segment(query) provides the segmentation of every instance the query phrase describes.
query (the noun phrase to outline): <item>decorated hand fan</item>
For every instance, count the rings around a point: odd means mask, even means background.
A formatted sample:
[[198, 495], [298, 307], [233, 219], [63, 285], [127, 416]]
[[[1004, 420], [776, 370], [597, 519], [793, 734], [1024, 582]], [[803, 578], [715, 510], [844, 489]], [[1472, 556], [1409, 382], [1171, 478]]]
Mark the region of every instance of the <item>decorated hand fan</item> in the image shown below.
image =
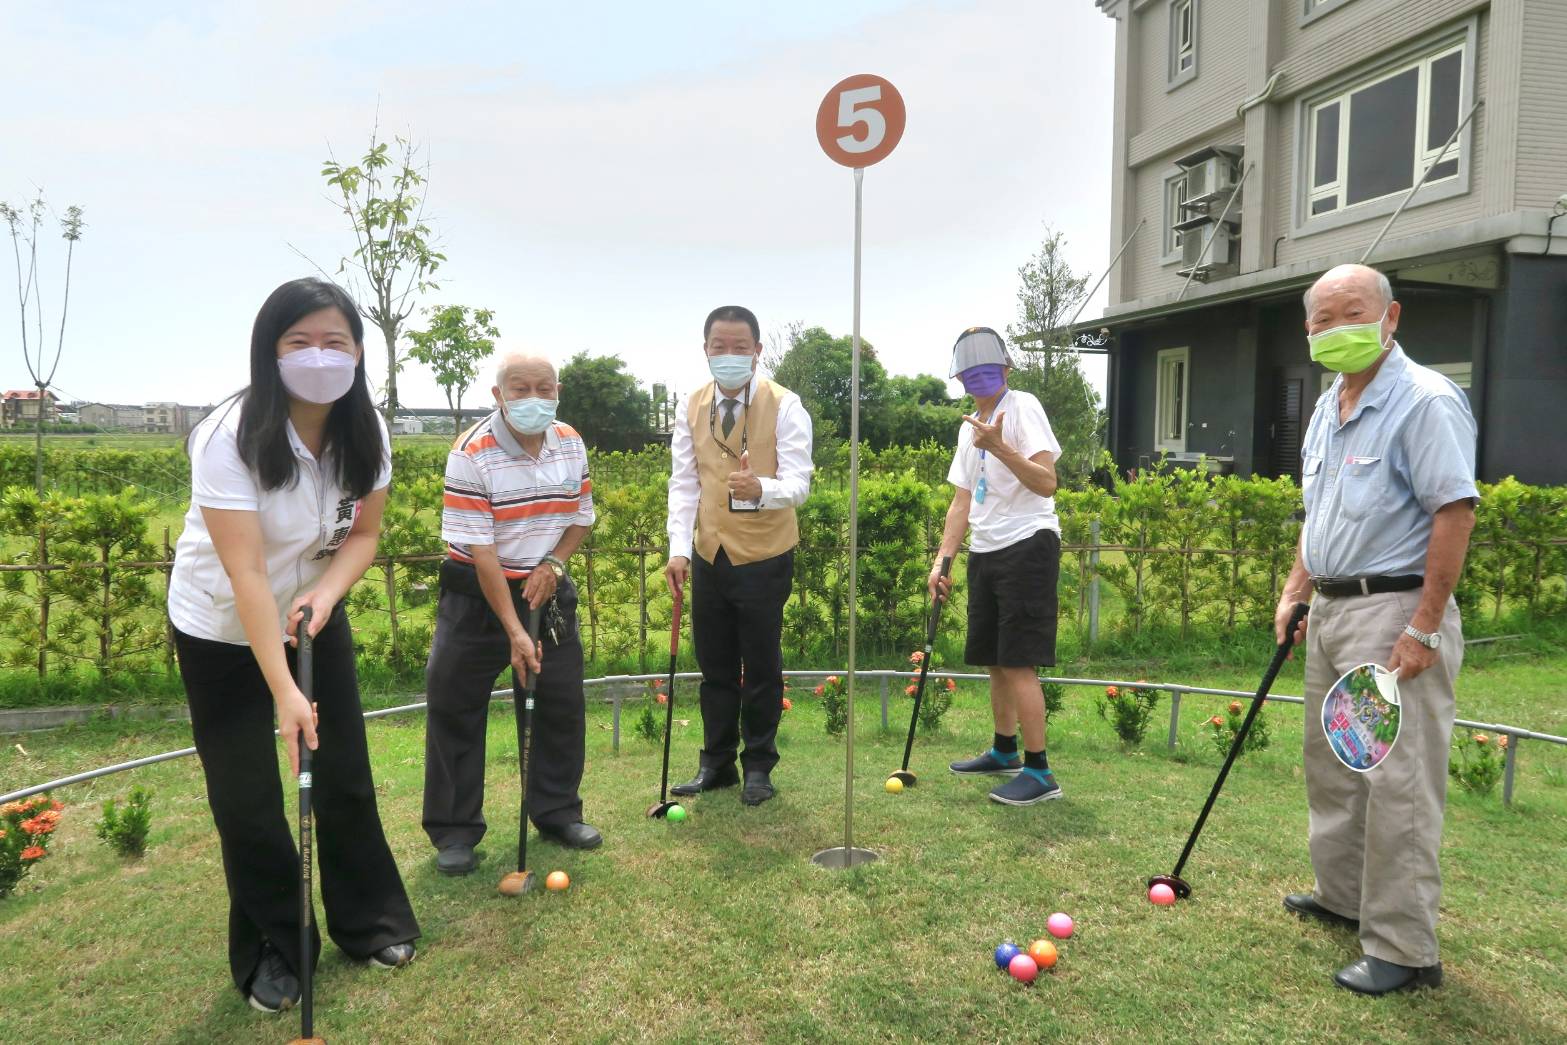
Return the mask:
[[1367, 662], [1349, 670], [1328, 691], [1322, 707], [1322, 728], [1335, 756], [1347, 767], [1358, 772], [1368, 772], [1382, 762], [1392, 750], [1398, 738], [1401, 720], [1396, 670], [1389, 672], [1379, 665]]

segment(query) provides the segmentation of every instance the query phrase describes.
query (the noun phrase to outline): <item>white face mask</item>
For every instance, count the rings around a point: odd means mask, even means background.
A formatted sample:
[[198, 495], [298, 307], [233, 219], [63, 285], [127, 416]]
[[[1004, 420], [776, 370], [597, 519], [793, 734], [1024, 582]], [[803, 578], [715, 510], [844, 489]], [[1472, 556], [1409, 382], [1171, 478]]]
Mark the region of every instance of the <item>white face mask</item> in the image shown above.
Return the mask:
[[306, 402], [323, 405], [335, 402], [347, 393], [354, 383], [357, 363], [354, 355], [336, 350], [308, 347], [290, 353], [277, 359], [282, 381], [291, 396]]

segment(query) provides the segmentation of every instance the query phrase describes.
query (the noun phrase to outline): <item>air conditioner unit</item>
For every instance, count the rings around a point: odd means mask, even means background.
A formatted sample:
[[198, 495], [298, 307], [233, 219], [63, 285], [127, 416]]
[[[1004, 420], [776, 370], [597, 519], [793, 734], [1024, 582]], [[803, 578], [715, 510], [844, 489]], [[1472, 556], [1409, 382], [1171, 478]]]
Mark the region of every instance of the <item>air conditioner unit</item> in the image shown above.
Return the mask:
[[[1208, 269], [1224, 269], [1234, 267], [1238, 262], [1238, 240], [1231, 225], [1227, 222], [1222, 225], [1208, 224], [1185, 233], [1182, 238], [1182, 264], [1189, 268], [1199, 264]], [[1210, 238], [1212, 242], [1204, 256], [1204, 248]]]

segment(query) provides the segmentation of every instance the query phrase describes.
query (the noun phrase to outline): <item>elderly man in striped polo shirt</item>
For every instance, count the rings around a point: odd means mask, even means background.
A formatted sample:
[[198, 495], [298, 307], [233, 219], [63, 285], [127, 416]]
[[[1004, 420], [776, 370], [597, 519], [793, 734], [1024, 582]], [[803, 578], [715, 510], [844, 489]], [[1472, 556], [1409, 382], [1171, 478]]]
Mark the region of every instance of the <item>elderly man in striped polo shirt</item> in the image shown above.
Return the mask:
[[[447, 460], [442, 526], [449, 553], [440, 570], [440, 601], [427, 674], [428, 709], [423, 827], [437, 850], [437, 870], [450, 875], [468, 874], [478, 864], [475, 848], [487, 829], [482, 812], [488, 696], [499, 674], [511, 665], [516, 688], [528, 668], [538, 672], [528, 795], [530, 817], [543, 835], [573, 848], [594, 848], [602, 842], [600, 832], [583, 822], [578, 790], [584, 766], [585, 716], [582, 649], [577, 626], [577, 591], [564, 565], [595, 523], [585, 442], [573, 428], [554, 419], [559, 385], [553, 365], [541, 357], [511, 354], [501, 361], [492, 393], [497, 409], [459, 437]], [[537, 643], [528, 635], [522, 622], [529, 608], [545, 608]]]

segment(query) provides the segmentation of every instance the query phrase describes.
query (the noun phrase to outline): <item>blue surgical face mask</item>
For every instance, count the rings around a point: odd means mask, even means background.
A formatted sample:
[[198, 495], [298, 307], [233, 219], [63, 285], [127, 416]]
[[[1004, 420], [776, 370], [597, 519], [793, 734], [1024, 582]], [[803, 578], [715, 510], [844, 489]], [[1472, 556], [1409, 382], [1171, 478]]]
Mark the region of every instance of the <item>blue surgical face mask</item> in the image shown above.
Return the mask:
[[508, 421], [513, 428], [525, 434], [534, 435], [544, 432], [554, 421], [558, 404], [556, 400], [532, 397], [515, 400], [503, 401]]
[[710, 372], [721, 389], [737, 389], [748, 385], [752, 377], [754, 357], [750, 355], [719, 354], [708, 356]]

